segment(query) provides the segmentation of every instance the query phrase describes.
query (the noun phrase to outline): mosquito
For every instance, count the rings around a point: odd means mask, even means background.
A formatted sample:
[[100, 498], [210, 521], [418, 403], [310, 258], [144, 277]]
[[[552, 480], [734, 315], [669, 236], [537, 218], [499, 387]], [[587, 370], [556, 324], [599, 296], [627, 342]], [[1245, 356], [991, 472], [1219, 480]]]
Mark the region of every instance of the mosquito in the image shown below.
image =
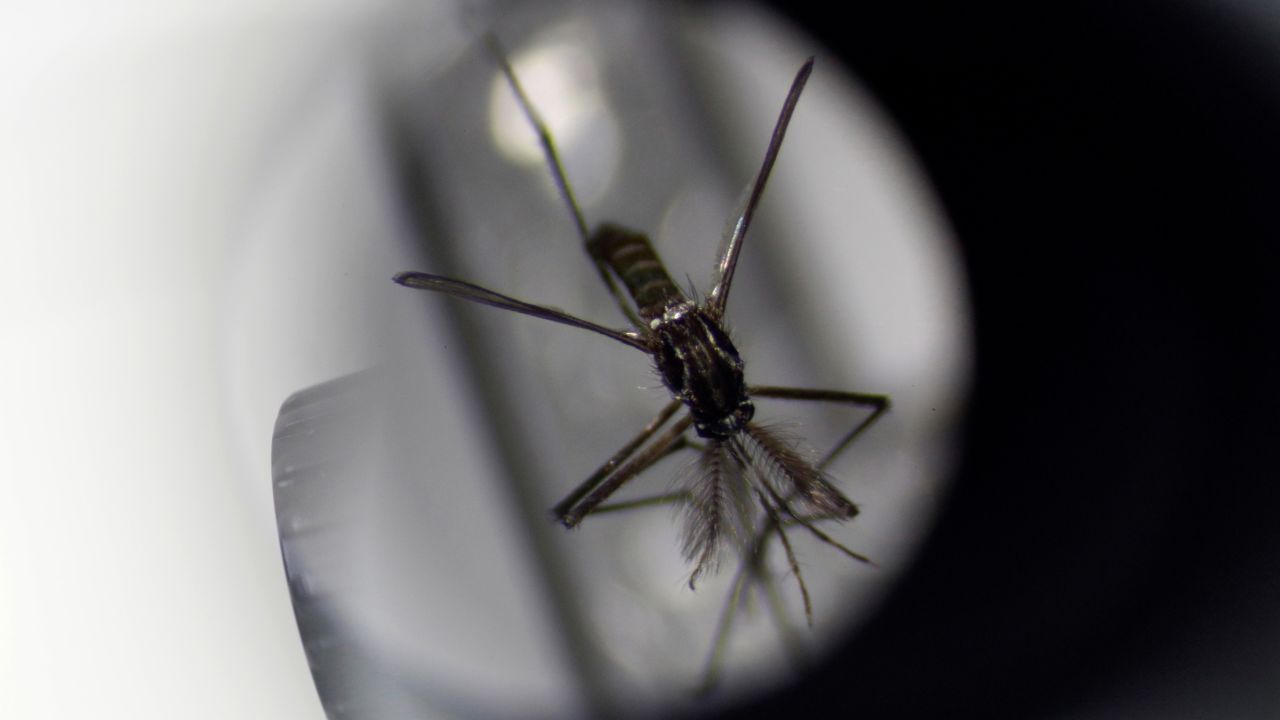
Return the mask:
[[[820, 521], [846, 522], [858, 514], [858, 507], [837, 488], [824, 469], [890, 408], [888, 395], [747, 384], [743, 361], [725, 329], [724, 316], [742, 246], [799, 99], [814, 67], [810, 56], [795, 75], [745, 204], [723, 245], [710, 291], [700, 300], [690, 299], [673, 281], [646, 235], [606, 221], [590, 232], [561, 161], [550, 131], [526, 94], [498, 40], [490, 34], [484, 38], [528, 122], [536, 132], [548, 166], [587, 253], [631, 328], [615, 330], [546, 306], [532, 304], [464, 281], [421, 272], [400, 272], [393, 278], [396, 283], [588, 330], [648, 354], [671, 399], [648, 424], [551, 509], [553, 516], [567, 528], [575, 528], [589, 515], [647, 505], [670, 503], [683, 505], [683, 556], [692, 568], [687, 583], [692, 590], [700, 577], [718, 571], [725, 545], [734, 545], [743, 562], [720, 624], [709, 668], [715, 668], [747, 572], [763, 578], [763, 559], [769, 538], [778, 537], [803, 600], [806, 619], [812, 625], [812, 603], [786, 530], [800, 528], [858, 562], [872, 563], [867, 557], [848, 548], [816, 526]], [[814, 461], [795, 443], [772, 428], [754, 422], [754, 398], [842, 404], [870, 409], [823, 457]], [[619, 489], [665, 457], [685, 448], [698, 451], [699, 457], [688, 487], [678, 492], [634, 501], [607, 503]]]

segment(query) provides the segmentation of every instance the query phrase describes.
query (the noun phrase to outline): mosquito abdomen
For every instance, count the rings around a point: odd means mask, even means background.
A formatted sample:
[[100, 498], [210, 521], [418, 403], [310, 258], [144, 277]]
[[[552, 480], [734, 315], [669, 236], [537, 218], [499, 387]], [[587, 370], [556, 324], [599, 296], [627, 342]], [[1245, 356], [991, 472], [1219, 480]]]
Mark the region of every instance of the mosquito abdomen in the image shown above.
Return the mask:
[[606, 265], [622, 281], [635, 304], [639, 315], [648, 322], [660, 317], [668, 307], [686, 302], [687, 298], [670, 277], [646, 236], [614, 224], [605, 223], [599, 226], [587, 243], [588, 252]]

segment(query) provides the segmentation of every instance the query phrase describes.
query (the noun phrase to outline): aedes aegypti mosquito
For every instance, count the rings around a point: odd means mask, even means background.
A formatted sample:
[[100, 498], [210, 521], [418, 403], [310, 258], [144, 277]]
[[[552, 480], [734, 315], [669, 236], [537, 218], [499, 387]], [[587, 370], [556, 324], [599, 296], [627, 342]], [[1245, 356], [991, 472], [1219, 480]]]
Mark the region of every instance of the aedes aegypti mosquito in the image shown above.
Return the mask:
[[[691, 300], [671, 279], [646, 235], [606, 222], [590, 232], [547, 127], [530, 102], [497, 40], [491, 35], [485, 38], [527, 120], [536, 132], [552, 175], [588, 254], [632, 329], [611, 329], [548, 307], [532, 304], [462, 281], [419, 272], [401, 272], [393, 278], [397, 283], [589, 330], [649, 354], [672, 399], [651, 421], [552, 509], [555, 519], [572, 529], [593, 513], [663, 503], [681, 503], [684, 507], [683, 554], [693, 568], [687, 582], [692, 589], [700, 576], [717, 570], [724, 543], [736, 544], [745, 569], [761, 567], [769, 538], [777, 534], [802, 595], [806, 617], [812, 623], [812, 604], [786, 530], [800, 526], [822, 542], [863, 563], [871, 560], [838, 542], [814, 525], [820, 521], [849, 521], [859, 508], [836, 488], [823, 469], [890, 408], [887, 395], [746, 384], [744, 364], [722, 323], [741, 248], [797, 103], [814, 65], [811, 56], [795, 75], [746, 202], [724, 245], [711, 290], [703, 301]], [[811, 460], [795, 444], [772, 429], [754, 422], [753, 397], [853, 405], [871, 409], [822, 459]], [[687, 447], [701, 452], [690, 486], [679, 492], [637, 501], [605, 503], [618, 489], [664, 457]], [[741, 588], [741, 575], [725, 615], [726, 620]], [[717, 652], [727, 626], [724, 619], [717, 640]], [[684, 406], [685, 414], [659, 434]]]

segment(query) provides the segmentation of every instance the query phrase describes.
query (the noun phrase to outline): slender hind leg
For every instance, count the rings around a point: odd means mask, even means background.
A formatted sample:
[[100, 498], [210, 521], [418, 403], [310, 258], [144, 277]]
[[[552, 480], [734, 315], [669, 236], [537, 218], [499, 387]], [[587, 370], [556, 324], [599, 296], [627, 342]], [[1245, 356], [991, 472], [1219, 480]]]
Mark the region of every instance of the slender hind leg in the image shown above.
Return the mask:
[[677, 443], [693, 422], [692, 417], [686, 417], [678, 421], [651, 444], [621, 467], [601, 483], [587, 496], [566, 514], [565, 519], [570, 526], [575, 525], [584, 517], [606, 500], [623, 485], [669, 454], [672, 446]]
[[827, 454], [816, 464], [822, 470], [833, 461], [890, 408], [890, 401], [888, 395], [829, 390], [794, 388], [774, 386], [757, 386], [749, 389], [750, 395], [777, 399], [835, 403], [872, 408], [873, 412], [858, 423], [829, 450]]
[[[633, 438], [624, 445], [554, 507], [551, 511], [559, 521], [568, 527], [574, 527], [588, 512], [574, 512], [587, 496], [608, 480], [630, 458], [677, 412], [681, 405], [678, 400], [672, 400]], [[639, 468], [632, 471], [633, 476], [645, 468]], [[645, 467], [657, 461], [656, 456]]]
[[[748, 582], [769, 583], [770, 579], [764, 559], [768, 543], [775, 533], [783, 539], [789, 562], [800, 586], [807, 616], [811, 622], [809, 597], [789, 542], [784, 541], [787, 527], [800, 525], [820, 540], [854, 559], [870, 564], [874, 564], [869, 558], [851, 550], [813, 525], [827, 519], [847, 519], [847, 517], [805, 516], [793, 512], [787, 499], [780, 496], [764, 483], [769, 499], [760, 498], [770, 519], [752, 544], [751, 549], [743, 559], [716, 629], [701, 688], [704, 692], [714, 686], [720, 674], [733, 616], [740, 602], [742, 592]], [[888, 395], [829, 390], [781, 387], [777, 386], [756, 386], [749, 389], [752, 396], [776, 399], [834, 403], [872, 408], [872, 412], [857, 422], [845, 435], [841, 437], [816, 465], [820, 469], [825, 468], [851, 446], [854, 440], [860, 436], [890, 408]], [[774, 618], [785, 641], [791, 637], [787, 623], [773, 602]], [[794, 651], [793, 642], [787, 645]]]
[[[789, 566], [800, 585], [807, 620], [812, 621], [811, 605], [796, 556], [785, 535], [787, 528], [800, 525], [822, 542], [859, 561], [871, 563], [870, 559], [846, 547], [814, 525], [825, 520], [841, 518], [817, 515], [803, 515], [793, 512], [788, 499], [766, 487], [767, 494], [759, 497], [768, 519], [765, 527], [751, 544], [736, 574], [714, 633], [711, 650], [699, 689], [707, 692], [715, 686], [722, 671], [730, 633], [748, 584], [759, 584], [765, 593], [771, 613], [790, 654], [799, 658], [798, 644], [781, 608], [773, 580], [765, 561], [767, 547], [775, 532], [783, 541]], [[690, 493], [683, 491], [612, 503], [605, 502], [621, 486], [669, 455], [684, 449], [698, 446], [686, 436], [690, 422], [685, 417], [644, 447], [679, 410], [679, 401], [672, 401], [643, 429], [557, 505], [554, 511], [558, 519], [569, 527], [577, 526], [587, 515], [687, 502]], [[765, 398], [842, 404], [871, 408], [872, 412], [857, 422], [816, 464], [820, 469], [829, 465], [888, 410], [891, 401], [884, 395], [830, 390], [760, 386], [749, 389], [752, 395]]]
[[[825, 468], [849, 447], [864, 432], [889, 409], [890, 401], [887, 395], [828, 390], [779, 387], [775, 386], [758, 386], [750, 389], [751, 395], [769, 398], [818, 402], [828, 402], [872, 408], [872, 412], [853, 426], [816, 465], [820, 469]], [[797, 524], [802, 526], [820, 541], [837, 549], [853, 559], [869, 564], [874, 564], [869, 558], [846, 547], [816, 527], [814, 523], [830, 519], [848, 519], [822, 515], [802, 515], [794, 512], [788, 498], [780, 497], [766, 482], [764, 486], [776, 507], [791, 520], [775, 524], [779, 533], [784, 532], [787, 526]], [[765, 530], [765, 537], [772, 531], [772, 527]]]

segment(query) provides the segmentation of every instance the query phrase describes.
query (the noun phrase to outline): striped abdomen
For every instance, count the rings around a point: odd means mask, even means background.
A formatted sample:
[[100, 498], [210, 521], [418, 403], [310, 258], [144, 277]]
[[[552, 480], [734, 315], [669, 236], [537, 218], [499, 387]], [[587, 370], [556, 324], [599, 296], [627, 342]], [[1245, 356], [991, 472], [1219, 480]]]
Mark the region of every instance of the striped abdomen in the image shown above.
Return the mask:
[[646, 236], [619, 226], [605, 223], [598, 228], [587, 243], [587, 251], [595, 258], [601, 261], [621, 280], [635, 304], [639, 315], [647, 322], [661, 317], [667, 308], [688, 301], [684, 295], [671, 279]]

